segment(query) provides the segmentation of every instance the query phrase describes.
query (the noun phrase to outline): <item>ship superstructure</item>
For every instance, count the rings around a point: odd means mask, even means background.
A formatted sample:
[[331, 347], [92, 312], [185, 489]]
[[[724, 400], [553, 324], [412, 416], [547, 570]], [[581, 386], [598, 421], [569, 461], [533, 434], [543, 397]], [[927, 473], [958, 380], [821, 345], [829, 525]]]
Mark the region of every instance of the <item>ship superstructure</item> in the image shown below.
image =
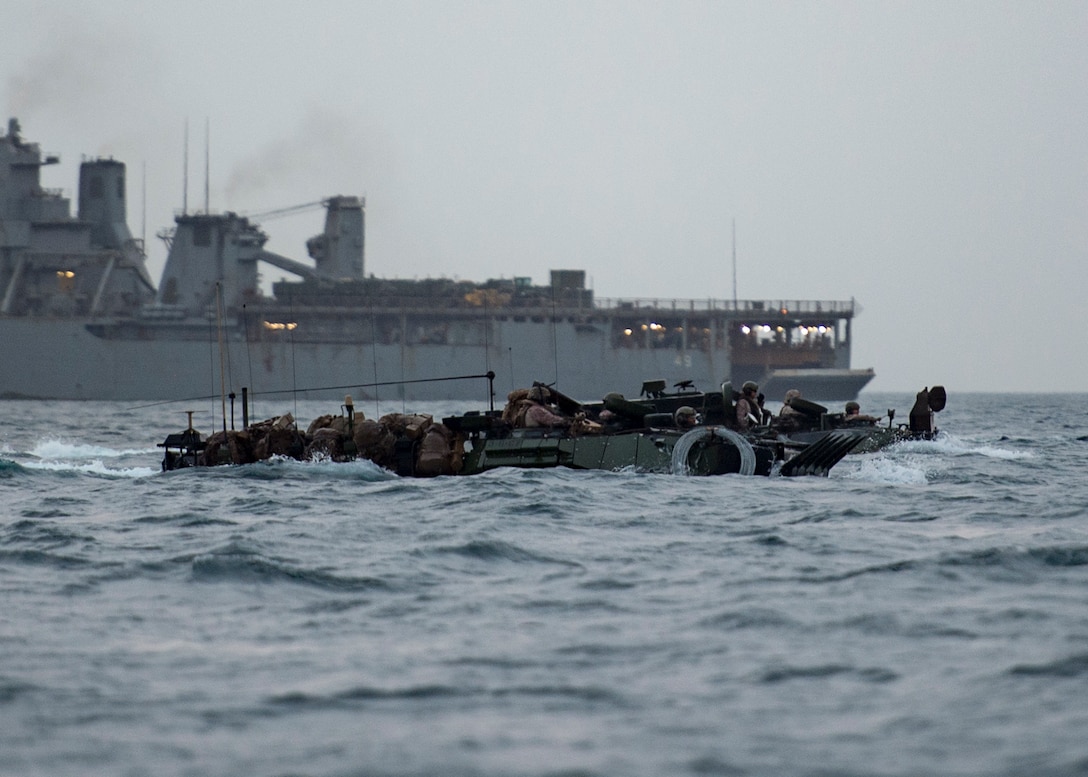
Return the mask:
[[[356, 196], [333, 196], [324, 201], [325, 229], [307, 242], [307, 263], [265, 250], [267, 236], [251, 218], [234, 213], [182, 213], [164, 236], [170, 251], [157, 288], [148, 276], [143, 244], [132, 238], [125, 223], [124, 165], [114, 160], [88, 160], [81, 166], [77, 217], [63, 195], [40, 187], [40, 168], [57, 160], [21, 138], [14, 119], [0, 142], [0, 356], [10, 366], [0, 378], [1, 396], [79, 399], [185, 399], [248, 388], [254, 394], [297, 392], [312, 398], [336, 397], [353, 388], [357, 396], [415, 399], [481, 399], [487, 385], [481, 380], [448, 381], [443, 378], [495, 371], [502, 392], [543, 379], [578, 399], [593, 400], [612, 390], [635, 392], [649, 377], [711, 389], [724, 381], [760, 380], [771, 399], [793, 387], [816, 399], [852, 399], [874, 373], [850, 369], [851, 327], [858, 306], [852, 301], [794, 301], [599, 299], [586, 286], [583, 270], [552, 270], [546, 286], [523, 277], [482, 281], [380, 279], [365, 276], [365, 200]], [[289, 272], [297, 279], [274, 283], [271, 297], [260, 290], [261, 263]]]
[[143, 247], [130, 233], [126, 222], [125, 165], [112, 159], [86, 160], [80, 166], [78, 216], [70, 215], [70, 201], [58, 191], [40, 187], [40, 168], [60, 161], [55, 155], [43, 154], [38, 144], [23, 142], [17, 120], [9, 120], [7, 134], [0, 138], [0, 287], [3, 293], [0, 314], [7, 316], [91, 316], [128, 313], [153, 299], [154, 287], [146, 268]]

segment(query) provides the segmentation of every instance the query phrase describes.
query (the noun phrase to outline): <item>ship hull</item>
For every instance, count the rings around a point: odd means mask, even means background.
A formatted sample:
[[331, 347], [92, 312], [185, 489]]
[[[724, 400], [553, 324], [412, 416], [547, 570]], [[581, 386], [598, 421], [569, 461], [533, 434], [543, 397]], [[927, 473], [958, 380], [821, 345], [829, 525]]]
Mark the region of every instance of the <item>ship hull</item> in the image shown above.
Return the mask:
[[637, 397], [644, 380], [663, 379], [671, 386], [686, 380], [703, 390], [714, 390], [725, 380], [757, 379], [771, 400], [793, 387], [815, 400], [852, 400], [873, 376], [872, 370], [777, 370], [763, 376], [733, 375], [727, 350], [613, 348], [605, 332], [591, 331], [564, 322], [557, 324], [496, 322], [489, 344], [386, 344], [296, 341], [290, 336], [254, 339], [237, 328], [224, 334], [222, 349], [213, 324], [194, 333], [193, 329], [142, 328], [125, 336], [102, 334], [110, 327], [88, 319], [0, 318], [0, 358], [7, 367], [0, 376], [0, 398], [87, 400], [166, 400], [197, 399], [247, 388], [253, 396], [297, 394], [311, 399], [332, 399], [349, 392], [365, 398], [417, 400], [489, 400], [484, 372], [496, 372], [494, 387], [499, 401], [510, 391], [539, 381], [553, 384], [564, 393], [583, 401], [595, 401], [611, 390]]
[[[252, 396], [298, 394], [309, 399], [333, 399], [350, 393], [362, 398], [489, 401], [485, 372], [494, 371], [497, 400], [504, 400], [507, 392], [540, 381], [552, 383], [567, 395], [586, 401], [598, 400], [610, 390], [637, 396], [644, 379], [660, 378], [673, 383], [691, 379], [699, 387], [716, 388], [729, 372], [728, 354], [723, 351], [612, 348], [603, 333], [583, 333], [571, 324], [506, 323], [495, 327], [495, 338], [489, 345], [326, 343], [293, 341], [290, 336], [250, 340], [240, 331], [226, 332], [220, 349], [218, 332], [210, 324], [202, 337], [164, 327], [122, 337], [97, 334], [104, 324], [91, 320], [0, 318], [0, 358], [7, 367], [0, 376], [0, 398], [122, 401], [200, 399], [247, 388]], [[441, 380], [456, 376], [476, 376], [458, 380]]]
[[845, 401], [857, 399], [859, 393], [875, 376], [874, 369], [814, 369], [781, 369], [768, 371], [759, 382], [761, 391], [770, 399], [779, 400], [791, 389], [799, 390], [804, 398], [816, 401]]

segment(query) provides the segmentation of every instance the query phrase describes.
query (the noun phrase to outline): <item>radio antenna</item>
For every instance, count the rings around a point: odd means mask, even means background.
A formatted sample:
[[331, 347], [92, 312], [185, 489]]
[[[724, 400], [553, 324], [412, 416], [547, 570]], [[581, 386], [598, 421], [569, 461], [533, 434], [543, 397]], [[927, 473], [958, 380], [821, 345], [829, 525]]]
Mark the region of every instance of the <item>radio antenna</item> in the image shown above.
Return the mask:
[[205, 133], [205, 174], [204, 197], [204, 212], [206, 215], [210, 214], [209, 179], [210, 163], [210, 121], [206, 116]]
[[187, 215], [188, 181], [189, 159], [188, 161], [189, 143], [189, 130], [188, 119], [186, 119], [184, 127], [183, 171], [183, 215]]
[[734, 309], [737, 309], [737, 274], [736, 251], [736, 239], [735, 216], [732, 220], [732, 285]]
[[144, 253], [146, 258], [147, 251], [146, 236], [147, 212], [147, 165], [145, 160], [142, 165], [141, 200], [142, 213], [141, 214], [141, 249]]

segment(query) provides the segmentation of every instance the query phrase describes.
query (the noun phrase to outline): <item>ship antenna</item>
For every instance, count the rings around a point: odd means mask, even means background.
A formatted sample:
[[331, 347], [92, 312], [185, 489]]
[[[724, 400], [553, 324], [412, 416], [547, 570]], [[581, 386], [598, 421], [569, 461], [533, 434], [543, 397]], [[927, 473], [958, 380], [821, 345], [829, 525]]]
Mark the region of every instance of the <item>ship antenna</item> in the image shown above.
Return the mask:
[[736, 252], [736, 238], [735, 217], [732, 220], [732, 276], [733, 306], [735, 311], [737, 308], [737, 275]]
[[[252, 362], [250, 342], [248, 331], [248, 322], [247, 307], [245, 303], [242, 306], [242, 316], [246, 348], [247, 363], [249, 379], [249, 386], [254, 387], [252, 367]], [[246, 390], [244, 386], [243, 390], [244, 394]]]
[[490, 366], [489, 359], [490, 355], [489, 350], [489, 321], [488, 296], [485, 290], [483, 297], [483, 314], [485, 353], [485, 371], [490, 371]]
[[[297, 384], [297, 369], [295, 347], [294, 328], [289, 328], [289, 338], [292, 368], [292, 395], [294, 407], [294, 417], [297, 425], [298, 412], [297, 401], [298, 401]], [[294, 295], [289, 296], [289, 307], [292, 322], [297, 321], [294, 312], [293, 305]]]
[[490, 366], [490, 350], [489, 333], [491, 320], [490, 318], [488, 302], [488, 296], [485, 290], [483, 298], [483, 319], [485, 354], [485, 368], [486, 374], [490, 375], [488, 387], [489, 391], [489, 399], [492, 411], [494, 408], [494, 373]]
[[[371, 303], [371, 315], [372, 367], [374, 375], [374, 382], [378, 384], [378, 370], [376, 354], [376, 350], [378, 335], [376, 325], [376, 318], [373, 309], [373, 303]], [[380, 416], [380, 403], [377, 389], [375, 388], [374, 396], [375, 404], [375, 414]], [[403, 346], [401, 350], [402, 356], [402, 366], [403, 364]], [[403, 371], [401, 376], [403, 379]]]
[[555, 381], [552, 385], [558, 387], [559, 382], [558, 369], [557, 325], [556, 302], [556, 291], [554, 277], [551, 284], [551, 302], [552, 306], [551, 317], [551, 323], [553, 346], [553, 360]]
[[218, 280], [216, 284], [217, 306], [217, 316], [218, 336], [220, 363], [221, 389], [221, 400], [222, 422], [224, 434], [226, 433], [226, 399], [225, 360], [223, 337], [222, 314], [222, 284]]
[[145, 160], [142, 167], [142, 184], [141, 199], [142, 203], [141, 226], [141, 248], [146, 258], [147, 254], [146, 233], [146, 221], [147, 199], [146, 189], [147, 173], [147, 166]]
[[210, 170], [210, 121], [206, 116], [205, 135], [205, 174], [204, 197], [204, 210], [205, 214], [210, 214], [209, 178]]
[[186, 119], [184, 127], [183, 169], [183, 215], [187, 215], [188, 179], [188, 138], [189, 134], [188, 119]]

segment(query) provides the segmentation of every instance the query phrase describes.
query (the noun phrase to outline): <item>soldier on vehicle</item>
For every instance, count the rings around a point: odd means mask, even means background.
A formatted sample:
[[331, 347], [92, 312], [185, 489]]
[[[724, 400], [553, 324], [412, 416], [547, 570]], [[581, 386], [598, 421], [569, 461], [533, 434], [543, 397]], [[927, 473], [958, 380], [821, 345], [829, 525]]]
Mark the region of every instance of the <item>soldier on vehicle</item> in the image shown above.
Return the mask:
[[786, 392], [783, 402], [783, 406], [778, 413], [779, 417], [798, 416], [803, 415], [802, 413], [791, 406], [792, 400], [803, 397], [799, 389], [791, 389]]
[[676, 426], [681, 429], [690, 429], [697, 425], [698, 420], [696, 412], [691, 406], [682, 406], [675, 411], [674, 416]]
[[844, 423], [852, 424], [875, 423], [879, 418], [869, 415], [860, 414], [860, 406], [858, 402], [854, 401], [848, 401], [845, 406]]
[[746, 431], [753, 426], [759, 425], [762, 420], [762, 409], [758, 403], [758, 384], [752, 381], [746, 381], [742, 386], [741, 396], [736, 405], [736, 417], [737, 427], [742, 431]]
[[524, 411], [524, 427], [529, 428], [545, 428], [566, 427], [570, 425], [571, 420], [552, 411], [547, 405], [551, 394], [545, 386], [534, 386], [528, 393], [527, 398], [531, 403]]

